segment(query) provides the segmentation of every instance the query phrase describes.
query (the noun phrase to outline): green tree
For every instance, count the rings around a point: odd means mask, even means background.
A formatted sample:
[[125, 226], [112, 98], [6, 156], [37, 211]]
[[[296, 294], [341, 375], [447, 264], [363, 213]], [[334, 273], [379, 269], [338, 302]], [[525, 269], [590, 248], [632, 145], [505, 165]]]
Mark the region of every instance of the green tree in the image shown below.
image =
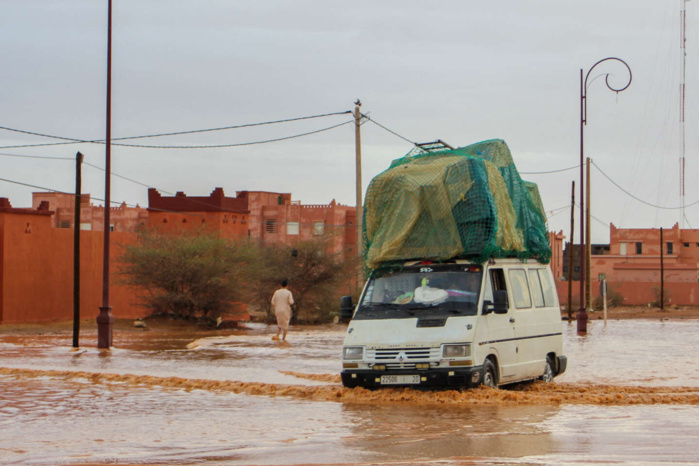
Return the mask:
[[353, 261], [347, 260], [342, 253], [330, 253], [329, 243], [333, 236], [327, 235], [313, 240], [299, 241], [292, 245], [266, 245], [258, 244], [257, 258], [259, 270], [253, 274], [257, 279], [249, 285], [249, 302], [259, 309], [266, 312], [270, 321], [272, 317], [270, 300], [273, 293], [280, 285], [282, 280], [287, 279], [294, 297], [295, 303], [292, 321], [298, 323], [314, 324], [330, 321], [339, 311], [339, 298], [342, 289], [346, 288], [348, 276], [354, 269]]
[[120, 261], [122, 282], [145, 290], [143, 305], [149, 309], [152, 315], [165, 315], [176, 319], [197, 320], [214, 320], [225, 313], [243, 297], [243, 275], [247, 265], [254, 257], [254, 250], [245, 242], [222, 239], [202, 232], [196, 233], [166, 234], [151, 230], [140, 232], [136, 244], [126, 245]]

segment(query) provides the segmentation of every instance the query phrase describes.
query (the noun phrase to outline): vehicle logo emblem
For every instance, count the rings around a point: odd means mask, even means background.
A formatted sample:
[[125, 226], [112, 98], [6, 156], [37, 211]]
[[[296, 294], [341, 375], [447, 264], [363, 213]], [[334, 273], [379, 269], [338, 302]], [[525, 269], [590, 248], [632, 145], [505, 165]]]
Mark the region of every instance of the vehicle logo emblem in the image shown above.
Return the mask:
[[396, 359], [400, 362], [402, 363], [406, 358], [406, 354], [404, 352], [400, 352]]

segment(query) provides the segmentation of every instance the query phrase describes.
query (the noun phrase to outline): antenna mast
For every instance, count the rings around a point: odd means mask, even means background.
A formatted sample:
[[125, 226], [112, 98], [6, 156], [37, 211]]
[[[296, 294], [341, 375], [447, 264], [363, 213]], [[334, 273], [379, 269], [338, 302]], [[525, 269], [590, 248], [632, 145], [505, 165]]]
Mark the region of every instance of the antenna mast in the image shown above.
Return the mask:
[[689, 0], [682, 0], [682, 6], [680, 14], [680, 26], [681, 38], [680, 42], [681, 56], [681, 71], [680, 94], [680, 186], [680, 202], [681, 206], [680, 215], [680, 228], [684, 228], [685, 216], [685, 123], [685, 88], [686, 66], [686, 5]]

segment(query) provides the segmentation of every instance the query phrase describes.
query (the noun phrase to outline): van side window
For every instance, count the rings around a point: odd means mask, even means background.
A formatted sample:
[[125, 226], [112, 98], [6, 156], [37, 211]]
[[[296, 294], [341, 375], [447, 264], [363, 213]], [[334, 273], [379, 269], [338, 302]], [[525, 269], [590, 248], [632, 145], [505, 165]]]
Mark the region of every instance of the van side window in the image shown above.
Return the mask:
[[539, 275], [537, 269], [532, 269], [528, 271], [529, 278], [529, 282], [531, 290], [534, 303], [535, 307], [544, 307], [544, 297], [541, 284]]
[[513, 269], [509, 271], [509, 278], [512, 285], [512, 294], [514, 301], [515, 307], [519, 309], [527, 308], [531, 308], [532, 304], [531, 297], [527, 281], [526, 272], [522, 269]]
[[539, 269], [538, 271], [541, 281], [544, 297], [545, 306], [550, 307], [556, 306], [556, 293], [555, 286], [552, 280], [552, 276], [548, 269]]
[[507, 288], [503, 269], [490, 269], [489, 271], [490, 277], [490, 281], [491, 289], [489, 290], [491, 293], [490, 299], [492, 299], [492, 292], [502, 290], [507, 290]]

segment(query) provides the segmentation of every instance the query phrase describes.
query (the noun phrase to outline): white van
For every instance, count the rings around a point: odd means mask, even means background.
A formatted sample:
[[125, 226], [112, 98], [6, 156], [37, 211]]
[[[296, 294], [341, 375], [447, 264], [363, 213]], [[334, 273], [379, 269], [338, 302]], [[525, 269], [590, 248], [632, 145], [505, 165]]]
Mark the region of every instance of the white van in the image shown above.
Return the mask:
[[567, 360], [563, 353], [561, 316], [553, 277], [549, 267], [533, 260], [505, 259], [492, 260], [479, 264], [463, 260], [435, 263], [428, 261], [411, 261], [399, 266], [373, 271], [355, 309], [349, 297], [342, 297], [341, 314], [346, 318], [351, 318], [343, 344], [341, 378], [344, 386], [372, 388], [403, 386], [418, 388], [471, 388], [482, 384], [493, 387], [538, 378], [547, 382], [565, 371]]

